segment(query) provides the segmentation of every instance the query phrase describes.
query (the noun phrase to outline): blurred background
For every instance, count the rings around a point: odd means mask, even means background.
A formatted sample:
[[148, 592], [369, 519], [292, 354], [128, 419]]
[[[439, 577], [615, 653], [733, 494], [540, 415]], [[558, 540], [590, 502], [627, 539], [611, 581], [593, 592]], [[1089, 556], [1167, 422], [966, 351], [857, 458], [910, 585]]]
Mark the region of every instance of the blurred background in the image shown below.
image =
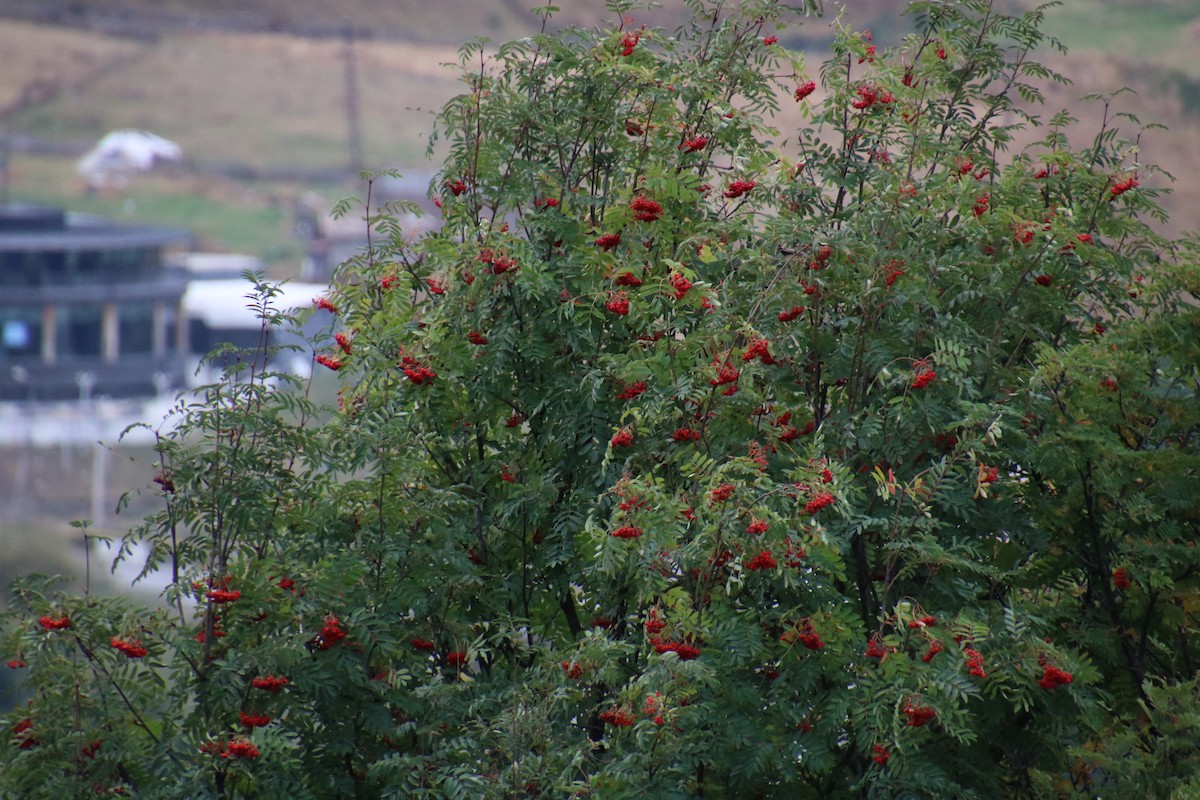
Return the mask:
[[[527, 11], [527, 0], [42, 0], [0, 0], [0, 203], [11, 211], [0, 215], [0, 585], [29, 570], [79, 574], [83, 536], [69, 521], [91, 518], [94, 530], [120, 536], [157, 502], [152, 434], [180, 389], [195, 383], [196, 357], [219, 341], [236, 341], [257, 325], [239, 311], [247, 285], [235, 276], [247, 266], [293, 283], [284, 303], [309, 308], [336, 264], [363, 242], [363, 223], [355, 216], [336, 224], [327, 212], [337, 198], [362, 192], [359, 170], [397, 169], [405, 177], [385, 182], [386, 195], [424, 204], [436, 163], [425, 160], [433, 112], [462, 88], [448, 64], [464, 40], [482, 36], [496, 42], [536, 32], [542, 21]], [[1047, 85], [1043, 119], [1066, 107], [1080, 120], [1069, 133], [1076, 146], [1088, 142], [1098, 128], [1099, 104], [1080, 102], [1085, 94], [1131, 87], [1114, 108], [1169, 129], [1147, 131], [1140, 141], [1142, 157], [1174, 174], [1164, 234], [1196, 229], [1200, 195], [1200, 45], [1199, 0], [1067, 0], [1047, 13], [1045, 30], [1063, 40], [1070, 53], [1045, 52], [1041, 60], [1074, 79], [1072, 86]], [[880, 50], [897, 43], [905, 31], [900, 0], [852, 0], [843, 23], [872, 30]], [[805, 51], [814, 76], [838, 8], [826, 1], [826, 17], [778, 34], [782, 44]], [[552, 24], [592, 26], [609, 16], [601, 0], [564, 0]], [[686, 15], [683, 0], [664, 0], [660, 9], [636, 14], [636, 24], [672, 28]], [[803, 123], [793, 104], [785, 104], [780, 136]], [[139, 419], [151, 424], [120, 441], [120, 430]], [[996, 0], [1007, 11], [1030, 9], [1026, 0]], [[1132, 139], [1139, 125], [1128, 117], [1120, 123]], [[131, 489], [129, 506], [117, 515], [118, 498]], [[307, 370], [308, 355], [289, 368]]]

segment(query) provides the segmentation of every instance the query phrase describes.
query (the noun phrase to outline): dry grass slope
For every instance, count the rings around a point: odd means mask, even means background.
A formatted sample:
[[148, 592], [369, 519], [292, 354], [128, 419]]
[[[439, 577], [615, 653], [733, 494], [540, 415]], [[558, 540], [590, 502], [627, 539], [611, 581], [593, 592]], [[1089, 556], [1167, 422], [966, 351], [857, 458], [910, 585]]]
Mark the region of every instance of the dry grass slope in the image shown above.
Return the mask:
[[[253, 4], [222, 0], [90, 0], [85, 4], [44, 0], [36, 8], [72, 8], [133, 18], [189, 19], [196, 24], [164, 28], [151, 40], [12, 20], [0, 21], [0, 48], [7, 57], [0, 78], [0, 126], [4, 131], [86, 143], [117, 127], [143, 127], [178, 141], [193, 161], [239, 163], [262, 168], [339, 168], [347, 163], [343, 45], [339, 39], [221, 30], [255, 15], [260, 27], [299, 28], [304, 24], [369, 20], [379, 31], [404, 22], [413, 40], [362, 39], [355, 44], [366, 167], [427, 170], [422, 161], [434, 110], [463, 87], [444, 63], [454, 61], [454, 44], [478, 32], [501, 37], [529, 32], [539, 21], [523, 10], [529, 1], [479, 4], [470, 0], [447, 0], [434, 4], [412, 0], [348, 0], [336, 7], [317, 0], [262, 0]], [[1075, 0], [1067, 7], [1049, 12], [1047, 25], [1073, 48], [1067, 58], [1054, 57], [1055, 66], [1077, 81], [1070, 87], [1048, 86], [1044, 117], [1068, 107], [1082, 120], [1070, 133], [1078, 146], [1097, 128], [1093, 108], [1078, 102], [1084, 94], [1132, 84], [1139, 94], [1121, 96], [1118, 107], [1148, 121], [1166, 123], [1172, 130], [1147, 134], [1142, 143], [1143, 157], [1177, 174], [1170, 231], [1200, 227], [1194, 210], [1200, 197], [1200, 109], [1190, 108], [1169, 75], [1200, 71], [1177, 55], [1195, 47], [1200, 24], [1183, 24], [1200, 13], [1191, 0], [1150, 0], [1138, 6], [1137, 27], [1130, 18], [1128, 1]], [[224, 244], [242, 249], [255, 238], [228, 222], [251, 202], [256, 214], [273, 214], [306, 188], [295, 184], [254, 185], [251, 201], [244, 187], [192, 178], [173, 180], [179, 192], [203, 192], [204, 203], [168, 203], [173, 179], [141, 183], [138, 217], [148, 208], [190, 210], [203, 218], [157, 219], [204, 230], [207, 245]], [[120, 202], [79, 198], [81, 185], [66, 162], [56, 165], [19, 155], [13, 158], [11, 189], [17, 198], [56, 201], [104, 212]], [[590, 24], [606, 14], [602, 0], [565, 3], [560, 22]], [[286, 245], [286, 230], [265, 233], [259, 253], [294, 254]], [[895, 13], [894, 2], [852, 2], [860, 17]], [[804, 123], [793, 103], [785, 102], [779, 128], [785, 133]], [[640, 18], [639, 23], [670, 22], [683, 0], [672, 0], [658, 17]], [[825, 36], [828, 20], [809, 23], [808, 35]], [[33, 8], [24, 2], [0, 0], [0, 15], [14, 7]], [[1112, 35], [1109, 25], [1127, 23], [1125, 36]], [[877, 42], [884, 46], [896, 37], [877, 30]], [[823, 55], [810, 54], [812, 69]]]

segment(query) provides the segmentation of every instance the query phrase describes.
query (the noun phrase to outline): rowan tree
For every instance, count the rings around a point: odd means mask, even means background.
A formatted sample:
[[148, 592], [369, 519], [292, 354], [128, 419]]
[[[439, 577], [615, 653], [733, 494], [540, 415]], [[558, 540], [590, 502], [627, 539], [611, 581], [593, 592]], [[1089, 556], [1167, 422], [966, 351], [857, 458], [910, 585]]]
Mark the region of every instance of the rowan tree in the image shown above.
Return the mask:
[[[365, 204], [369, 241], [319, 303], [337, 318], [313, 357], [343, 382], [336, 413], [321, 413], [286, 375], [236, 370], [179, 409], [180, 425], [159, 442], [162, 509], [129, 535], [172, 580], [161, 610], [21, 583], [5, 647], [28, 671], [29, 703], [3, 719], [13, 733], [0, 752], [0, 794], [15, 797], [128, 793], [140, 797], [638, 797], [783, 798], [1187, 796], [1198, 789], [1196, 732], [1198, 341], [1196, 244], [1156, 235], [1158, 169], [1139, 160], [1139, 121], [1119, 118], [1117, 97], [1090, 146], [1073, 151], [1064, 134], [1068, 113], [1037, 117], [1038, 83], [1062, 78], [1040, 64], [1042, 8], [1011, 16], [981, 0], [911, 3], [913, 33], [894, 43], [840, 28], [819, 68], [780, 43], [800, 18], [781, 2], [691, 3], [693, 20], [677, 33], [640, 28], [620, 1], [611, 27], [545, 33], [490, 49], [476, 42], [461, 49], [464, 91], [442, 109], [436, 135], [449, 150], [432, 190], [442, 221], [437, 232], [406, 239], [392, 211]], [[771, 128], [779, 103], [800, 103], [809, 122], [797, 131]], [[259, 282], [263, 326], [286, 323]]]

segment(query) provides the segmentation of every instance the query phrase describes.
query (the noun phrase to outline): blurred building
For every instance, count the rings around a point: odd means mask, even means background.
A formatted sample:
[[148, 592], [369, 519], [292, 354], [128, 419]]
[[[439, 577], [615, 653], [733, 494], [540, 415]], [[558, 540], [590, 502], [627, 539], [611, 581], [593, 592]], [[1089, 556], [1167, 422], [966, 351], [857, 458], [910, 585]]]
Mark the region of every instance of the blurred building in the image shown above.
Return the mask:
[[[328, 283], [285, 283], [278, 287], [265, 308], [259, 307], [263, 300], [255, 296], [252, 284], [244, 277], [223, 276], [219, 270], [211, 270], [203, 277], [193, 272], [183, 299], [183, 312], [188, 324], [188, 339], [192, 355], [186, 377], [189, 386], [193, 387], [219, 380], [222, 370], [234, 362], [285, 371], [302, 376], [310, 374], [313, 358], [310, 340], [333, 324], [330, 312], [314, 309], [314, 300], [328, 293]], [[262, 317], [262, 313], [292, 315], [303, 312], [295, 321], [297, 326], [267, 324]], [[267, 350], [273, 351], [267, 359]]]
[[106, 395], [117, 398], [154, 395], [168, 387], [181, 386], [188, 348], [186, 319], [181, 305], [188, 280], [185, 272], [164, 267], [164, 249], [187, 242], [190, 234], [180, 229], [118, 225], [101, 218], [34, 206], [0, 206], [0, 400], [56, 400]]

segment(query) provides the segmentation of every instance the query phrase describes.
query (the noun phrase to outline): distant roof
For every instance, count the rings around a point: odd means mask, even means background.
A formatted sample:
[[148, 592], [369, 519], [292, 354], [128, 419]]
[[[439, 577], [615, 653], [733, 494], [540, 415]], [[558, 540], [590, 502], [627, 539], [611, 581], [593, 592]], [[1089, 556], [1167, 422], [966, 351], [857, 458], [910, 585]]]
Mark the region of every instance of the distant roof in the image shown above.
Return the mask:
[[[189, 282], [183, 298], [184, 313], [188, 318], [201, 320], [211, 329], [235, 330], [258, 329], [262, 323], [251, 304], [252, 285], [246, 280], [238, 279], [199, 280]], [[286, 283], [281, 286], [281, 294], [272, 301], [272, 307], [286, 313], [313, 307], [313, 299], [325, 295], [329, 290], [328, 284], [308, 283]]]
[[0, 252], [28, 251], [53, 252], [133, 248], [160, 247], [187, 241], [191, 235], [184, 229], [152, 226], [116, 224], [100, 216], [74, 213], [43, 207], [16, 204], [0, 206]]
[[256, 272], [263, 269], [262, 260], [256, 256], [234, 253], [183, 252], [170, 255], [164, 260], [167, 265], [184, 269], [195, 279], [209, 280], [238, 278], [245, 271]]

